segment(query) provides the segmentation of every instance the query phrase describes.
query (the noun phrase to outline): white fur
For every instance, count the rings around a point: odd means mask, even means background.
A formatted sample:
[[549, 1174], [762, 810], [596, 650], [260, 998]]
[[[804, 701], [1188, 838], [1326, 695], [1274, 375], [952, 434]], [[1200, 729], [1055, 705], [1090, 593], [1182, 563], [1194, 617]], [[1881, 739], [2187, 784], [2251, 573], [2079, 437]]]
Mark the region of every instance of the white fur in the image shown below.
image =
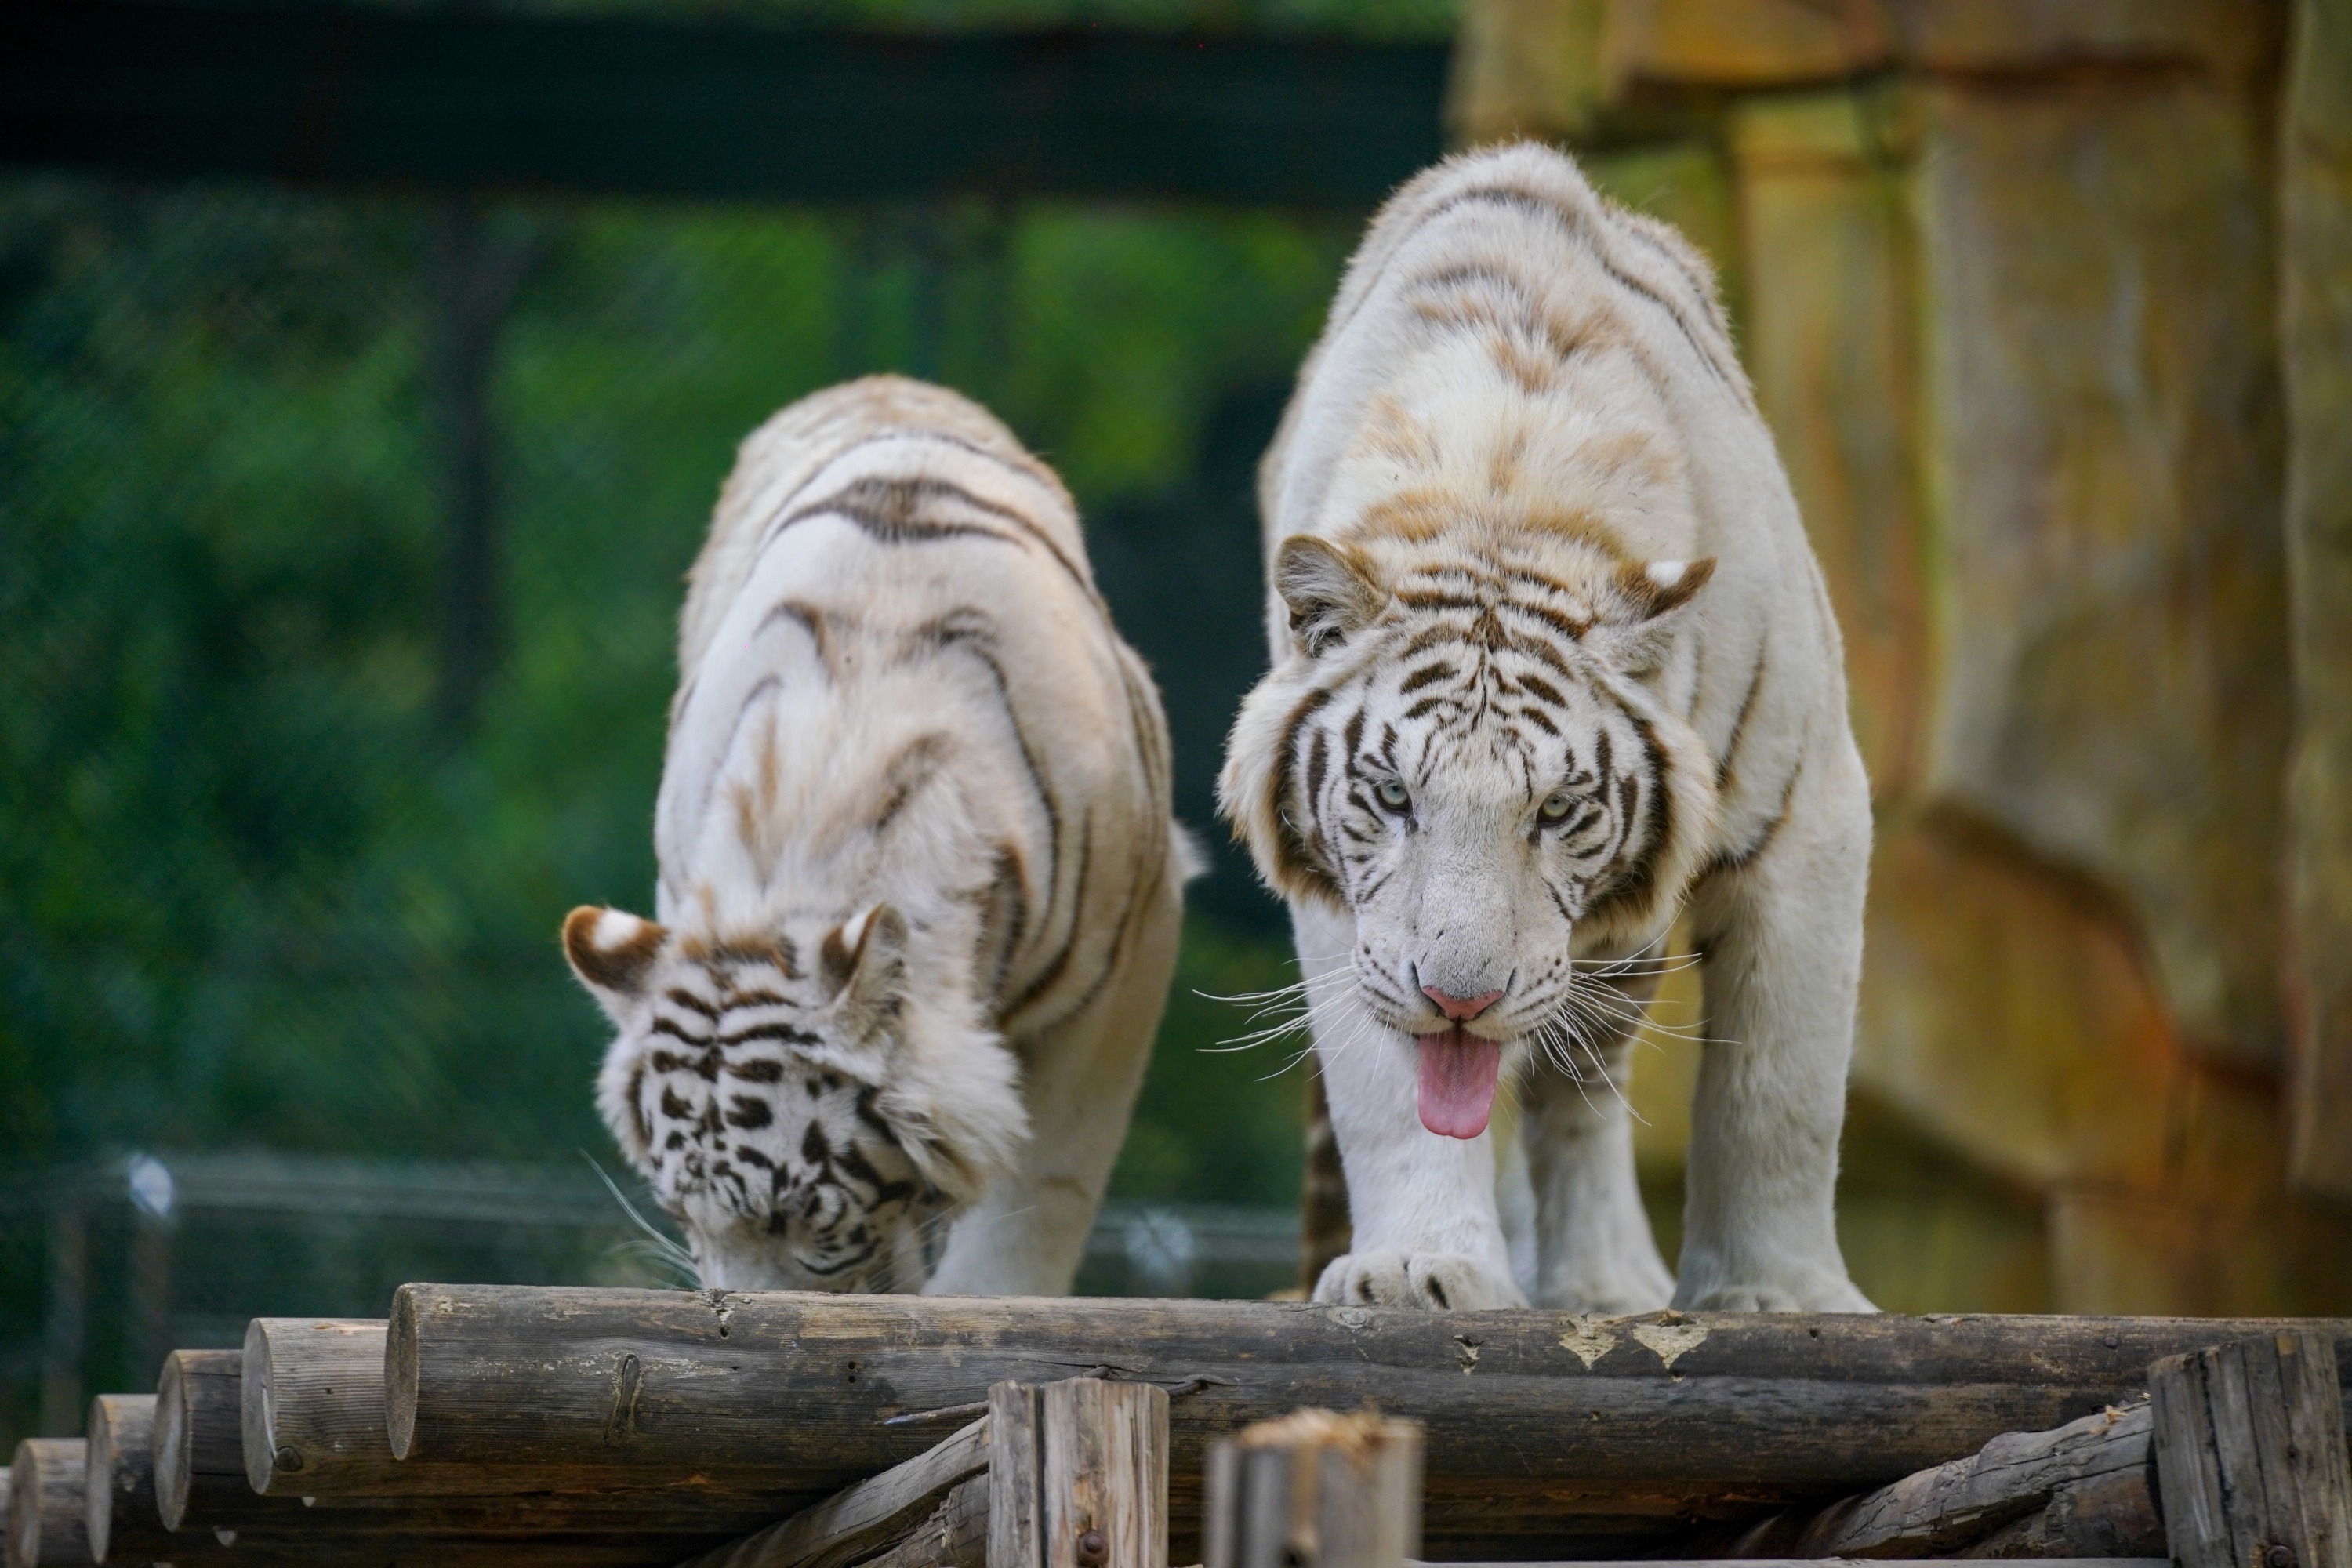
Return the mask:
[[[1538, 1214], [1537, 1297], [1577, 1309], [1869, 1310], [1844, 1273], [1832, 1205], [1859, 961], [1870, 818], [1866, 784], [1847, 722], [1840, 639], [1789, 488], [1733, 353], [1705, 265], [1670, 229], [1609, 206], [1559, 153], [1524, 145], [1452, 160], [1409, 184], [1372, 223], [1261, 471], [1273, 668], [1245, 703], [1231, 741], [1221, 799], [1270, 881], [1287, 897], [1311, 989], [1315, 1037], [1350, 1193], [1357, 1250], [1325, 1273], [1318, 1299], [1465, 1308], [1520, 1302], [1496, 1213], [1490, 1141], [1433, 1135], [1415, 1114], [1415, 1037], [1445, 1027], [1416, 991], [1505, 994], [1467, 1033], [1505, 1042]], [[1659, 1258], [1640, 1204], [1623, 1100], [1624, 1040], [1668, 925], [1687, 910], [1705, 950], [1708, 1045], [1696, 1097], [1679, 1285]], [[1448, 615], [1464, 628], [1489, 694], [1560, 688], [1551, 734], [1487, 717], [1412, 716], [1438, 685], [1400, 689], [1412, 632]], [[1342, 711], [1395, 733], [1396, 764], [1358, 756], [1357, 776], [1308, 788], [1300, 757]], [[1586, 797], [1570, 778], [1605, 734], [1620, 764], [1638, 743], [1657, 764], [1635, 807]], [[1574, 799], [1576, 834], [1546, 838], [1538, 804], [1555, 789]], [[1392, 823], [1368, 804], [1367, 783], [1411, 791]], [[1654, 847], [1648, 880], [1626, 875], [1637, 837]]]
[[[1059, 482], [991, 416], [953, 393], [890, 376], [828, 390], [785, 409], [746, 440], [694, 574], [681, 628], [681, 679], [656, 817], [660, 945], [641, 973], [615, 970], [611, 956], [646, 929], [609, 911], [582, 927], [573, 963], [620, 1027], [599, 1084], [607, 1121], [689, 1233], [706, 1287], [916, 1288], [965, 1293], [1059, 1293], [1068, 1289], [1147, 1062], [1175, 952], [1186, 852], [1170, 820], [1166, 737], [1156, 690], [1095, 593], [1075, 510]], [[883, 1210], [881, 1253], [837, 1276], [815, 1275], [798, 1215], [741, 1192], [741, 1155], [786, 1165], [796, 1158], [793, 1115], [842, 1142], [885, 1120], [898, 1135], [871, 1149], [921, 1195]], [[667, 1149], [664, 1086], [718, 1117], [738, 1092], [772, 1100], [776, 1121], [698, 1130], [683, 1149]], [[656, 1024], [768, 1058], [761, 1083], [658, 1066], [690, 1052]], [[919, 516], [866, 527], [852, 513], [920, 494]], [[730, 1161], [735, 1185], [709, 1178], [715, 1161]]]

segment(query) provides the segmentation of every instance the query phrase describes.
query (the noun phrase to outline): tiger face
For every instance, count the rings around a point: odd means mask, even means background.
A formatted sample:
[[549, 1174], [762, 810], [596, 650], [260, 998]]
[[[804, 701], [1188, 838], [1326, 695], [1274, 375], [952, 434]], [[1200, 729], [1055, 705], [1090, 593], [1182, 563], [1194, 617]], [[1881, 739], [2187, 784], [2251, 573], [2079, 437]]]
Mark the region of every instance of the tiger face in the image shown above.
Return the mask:
[[[600, 1106], [614, 1133], [686, 1234], [705, 1288], [882, 1290], [919, 1289], [941, 1221], [970, 1199], [1025, 1125], [1010, 1056], [997, 1041], [944, 1020], [921, 1016], [905, 986], [906, 923], [884, 904], [825, 931], [721, 942], [681, 940], [657, 924], [607, 909], [574, 910], [563, 927], [567, 957], [619, 1030], [600, 1079]], [[955, 1093], [943, 1093], [925, 1064], [945, 1054], [959, 1059]]]
[[1354, 917], [1353, 980], [1373, 1017], [1417, 1043], [1422, 1121], [1430, 1131], [1467, 1139], [1484, 1131], [1507, 1048], [1536, 1042], [1564, 1049], [1580, 965], [1589, 959], [1627, 955], [1662, 934], [1706, 835], [1713, 784], [1699, 741], [1643, 684], [1677, 616], [1712, 574], [1712, 561], [1561, 571], [1561, 561], [1464, 549], [1387, 555], [1299, 535], [1278, 552], [1276, 584], [1289, 615], [1294, 655], [1252, 694], [1236, 726], [1223, 786], [1223, 805], [1277, 891], [1344, 906]]

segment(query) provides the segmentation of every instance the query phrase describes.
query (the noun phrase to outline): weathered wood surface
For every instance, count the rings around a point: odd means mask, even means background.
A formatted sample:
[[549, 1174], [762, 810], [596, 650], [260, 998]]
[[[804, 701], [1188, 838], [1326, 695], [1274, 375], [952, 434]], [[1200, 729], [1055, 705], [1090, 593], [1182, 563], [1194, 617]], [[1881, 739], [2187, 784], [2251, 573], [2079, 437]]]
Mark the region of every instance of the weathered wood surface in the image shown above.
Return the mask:
[[[450, 1465], [394, 1459], [387, 1435], [384, 1396], [385, 1321], [262, 1318], [251, 1321], [246, 1336], [240, 1399], [240, 1439], [249, 1489], [269, 1498], [310, 1497], [328, 1502], [398, 1498], [415, 1507], [426, 1498], [482, 1498], [548, 1492], [550, 1477], [543, 1467], [471, 1463]], [[626, 1528], [631, 1520], [716, 1531], [757, 1528], [793, 1507], [764, 1493], [732, 1493], [703, 1485], [690, 1474], [673, 1475], [654, 1485], [610, 1489], [569, 1504], [585, 1528]], [[456, 1527], [499, 1510], [453, 1503], [425, 1512]]]
[[1208, 1470], [1204, 1568], [1401, 1568], [1421, 1550], [1422, 1435], [1416, 1423], [1384, 1419], [1370, 1410], [1345, 1415], [1307, 1409], [1272, 1422], [1260, 1423], [1213, 1446]]
[[90, 1563], [87, 1532], [86, 1440], [33, 1438], [19, 1443], [12, 1463], [6, 1544], [6, 1568], [42, 1568]]
[[156, 1395], [103, 1394], [93, 1399], [86, 1425], [86, 1534], [93, 1562], [143, 1564], [163, 1559], [180, 1566], [247, 1560], [232, 1556], [233, 1548], [223, 1546], [208, 1530], [174, 1534], [164, 1530], [157, 1505], [153, 1476], [153, 1436], [158, 1399]]
[[[2063, 1521], [2044, 1521], [2042, 1533], [2071, 1540], [2064, 1532], [2091, 1496], [2132, 1518], [2155, 1521], [2150, 1501], [2152, 1417], [2147, 1403], [2110, 1408], [2049, 1432], [2003, 1434], [1973, 1454], [1810, 1513], [1783, 1514], [1741, 1534], [1722, 1554], [1734, 1558], [1943, 1557], [1955, 1555], [2011, 1526], [2046, 1513], [2063, 1493], [2069, 1498]], [[2152, 1539], [2136, 1531], [2128, 1541], [2145, 1555], [2162, 1552], [2161, 1525]], [[2036, 1553], [2072, 1556], [2070, 1550]]]
[[989, 1464], [988, 1424], [985, 1418], [967, 1426], [931, 1449], [852, 1487], [744, 1540], [696, 1559], [692, 1568], [835, 1568], [868, 1558], [918, 1531], [943, 1504], [955, 1486], [986, 1471]]
[[1046, 1384], [997, 1384], [989, 1390], [989, 1568], [1168, 1568], [1169, 1400], [1165, 1390], [1148, 1384], [1080, 1376]]
[[924, 1523], [893, 1548], [860, 1568], [985, 1568], [989, 1529], [989, 1481], [985, 1474], [958, 1484]]
[[142, 1550], [169, 1542], [155, 1507], [152, 1469], [152, 1439], [156, 1400], [154, 1395], [100, 1394], [92, 1400], [85, 1427], [86, 1536], [93, 1562], [105, 1563], [111, 1549], [119, 1546], [126, 1561]]
[[2151, 1469], [2138, 1473], [2117, 1472], [2060, 1487], [2044, 1507], [1969, 1546], [1957, 1555], [1972, 1559], [2070, 1558], [2115, 1558], [2160, 1556], [2167, 1550], [2164, 1526], [2158, 1506]]
[[183, 1540], [193, 1545], [190, 1560], [307, 1568], [646, 1568], [674, 1563], [770, 1516], [728, 1519], [719, 1530], [681, 1523], [665, 1498], [646, 1508], [638, 1499], [545, 1495], [307, 1500], [298, 1496], [258, 1497], [247, 1483], [243, 1449], [243, 1352], [177, 1351], [166, 1359], [155, 1406], [153, 1460], [158, 1516], [172, 1533], [174, 1563]]
[[167, 1356], [158, 1383], [152, 1458], [159, 1516], [165, 1531], [194, 1529], [236, 1531], [265, 1525], [285, 1512], [286, 1501], [256, 1497], [246, 1478], [241, 1436], [242, 1352], [231, 1350], [177, 1350]]
[[[1678, 1315], [1591, 1321], [1557, 1311], [1442, 1314], [1297, 1304], [698, 1293], [414, 1285], [397, 1293], [387, 1353], [387, 1405], [394, 1449], [414, 1460], [538, 1465], [569, 1487], [699, 1474], [710, 1484], [774, 1489], [802, 1506], [924, 1450], [1002, 1381], [1045, 1382], [1093, 1370], [1171, 1389], [1171, 1511], [1180, 1543], [1198, 1534], [1200, 1472], [1209, 1439], [1309, 1403], [1346, 1410], [1374, 1397], [1384, 1413], [1425, 1423], [1429, 1551], [1452, 1556], [1612, 1552], [1675, 1536], [1700, 1523], [1874, 1488], [1976, 1450], [2003, 1432], [2049, 1430], [2138, 1394], [2150, 1361], [2277, 1322], [2096, 1318]], [[2352, 1325], [2330, 1320], [2307, 1325], [2341, 1338]]]
[[2149, 1369], [2158, 1468], [2169, 1554], [2180, 1568], [2352, 1568], [2352, 1473], [2347, 1472], [2344, 1405], [2335, 1345], [2326, 1335], [2278, 1331], [2159, 1361]]

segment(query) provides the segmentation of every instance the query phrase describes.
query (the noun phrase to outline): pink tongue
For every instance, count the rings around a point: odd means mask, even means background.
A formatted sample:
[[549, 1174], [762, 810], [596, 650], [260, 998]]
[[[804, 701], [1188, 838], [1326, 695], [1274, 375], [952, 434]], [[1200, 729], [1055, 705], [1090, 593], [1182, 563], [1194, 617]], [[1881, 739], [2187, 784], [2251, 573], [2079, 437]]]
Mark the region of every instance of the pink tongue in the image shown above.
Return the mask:
[[1419, 1114], [1423, 1126], [1433, 1133], [1464, 1139], [1475, 1138], [1487, 1128], [1498, 1077], [1501, 1043], [1470, 1036], [1458, 1028], [1447, 1033], [1419, 1036]]

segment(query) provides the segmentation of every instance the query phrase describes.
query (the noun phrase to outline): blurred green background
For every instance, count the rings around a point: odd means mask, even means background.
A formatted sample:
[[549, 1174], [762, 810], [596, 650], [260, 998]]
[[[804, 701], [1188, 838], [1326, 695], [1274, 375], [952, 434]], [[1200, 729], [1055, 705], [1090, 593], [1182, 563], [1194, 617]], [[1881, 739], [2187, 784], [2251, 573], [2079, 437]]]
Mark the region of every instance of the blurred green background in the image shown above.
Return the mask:
[[[1216, 859], [1194, 891], [1181, 972], [1113, 1196], [1147, 1219], [1167, 1203], [1274, 1211], [1239, 1243], [1256, 1270], [1223, 1287], [1257, 1291], [1292, 1278], [1302, 1079], [1269, 1053], [1213, 1054], [1245, 1015], [1219, 999], [1292, 977], [1281, 921], [1213, 822], [1213, 784], [1224, 724], [1263, 660], [1253, 471], [1363, 216], [996, 199], [827, 208], [586, 199], [490, 202], [17, 174], [0, 177], [0, 1437], [72, 1428], [89, 1388], [146, 1386], [162, 1346], [236, 1341], [254, 1311], [375, 1311], [403, 1271], [521, 1279], [664, 1278], [626, 1247], [628, 1225], [582, 1220], [583, 1152], [630, 1184], [589, 1092], [608, 1028], [562, 963], [557, 924], [579, 902], [650, 905], [651, 832], [682, 582], [738, 440], [781, 405], [840, 379], [887, 369], [945, 382], [988, 404], [1063, 473], [1080, 500], [1101, 585], [1164, 686], [1176, 739], [1180, 813]], [[1149, 1223], [1124, 1244], [1160, 1272], [1087, 1265], [1090, 1289], [1214, 1287], [1189, 1268], [1194, 1236]], [[815, 11], [792, 18], [935, 26], [1068, 22], [1098, 13], [1029, 6]], [[177, 1170], [179, 1213], [142, 1209], [139, 1150]], [[546, 1223], [481, 1229], [430, 1218], [504, 1204]], [[1444, 31], [1446, 15], [1372, 5], [1356, 22]], [[1253, 20], [1145, 4], [1129, 21]], [[471, 1192], [404, 1207], [403, 1186]], [[376, 1163], [284, 1166], [282, 1154]]]
[[[584, 1152], [630, 1184], [590, 1100], [607, 1027], [562, 963], [556, 927], [576, 903], [651, 904], [651, 833], [682, 580], [738, 440], [775, 408], [819, 386], [883, 369], [943, 381], [994, 408], [1073, 488], [1105, 595], [1161, 683], [1175, 740], [1178, 811], [1213, 861], [1192, 889], [1180, 971], [1098, 1241], [1080, 1289], [1261, 1291], [1292, 1279], [1304, 1079], [1286, 1047], [1216, 1051], [1251, 1025], [1231, 998], [1295, 979], [1285, 921], [1213, 816], [1223, 728], [1264, 661], [1254, 470], [1367, 214], [981, 198], [832, 208], [613, 200], [474, 201], [21, 175], [0, 178], [0, 1428], [30, 1429], [42, 1373], [59, 1423], [86, 1387], [141, 1385], [156, 1346], [224, 1340], [253, 1311], [369, 1311], [402, 1268], [526, 1279], [662, 1277], [606, 1255], [631, 1234], [617, 1207], [588, 1252], [529, 1239], [440, 1258], [429, 1223], [395, 1236], [373, 1214], [402, 1184], [469, 1184], [463, 1163], [513, 1162], [535, 1192], [568, 1163], [575, 1212]], [[1720, 241], [1726, 194], [1706, 161], [1640, 153], [1594, 165], [1618, 193]], [[1291, 16], [1142, 7], [1129, 19], [1444, 37], [1446, 8], [1376, 5]], [[177, 1163], [184, 1203], [243, 1191], [211, 1223], [164, 1214], [147, 1265], [122, 1161], [141, 1150]], [[924, 26], [1072, 21], [1097, 12], [1025, 7], [814, 15]], [[339, 1167], [194, 1168], [189, 1156], [236, 1152], [442, 1163]], [[346, 1182], [286, 1238], [243, 1209]], [[73, 1241], [56, 1230], [69, 1169], [85, 1186]], [[1150, 1214], [1192, 1205], [1172, 1260]], [[58, 1270], [79, 1249], [70, 1302]]]

